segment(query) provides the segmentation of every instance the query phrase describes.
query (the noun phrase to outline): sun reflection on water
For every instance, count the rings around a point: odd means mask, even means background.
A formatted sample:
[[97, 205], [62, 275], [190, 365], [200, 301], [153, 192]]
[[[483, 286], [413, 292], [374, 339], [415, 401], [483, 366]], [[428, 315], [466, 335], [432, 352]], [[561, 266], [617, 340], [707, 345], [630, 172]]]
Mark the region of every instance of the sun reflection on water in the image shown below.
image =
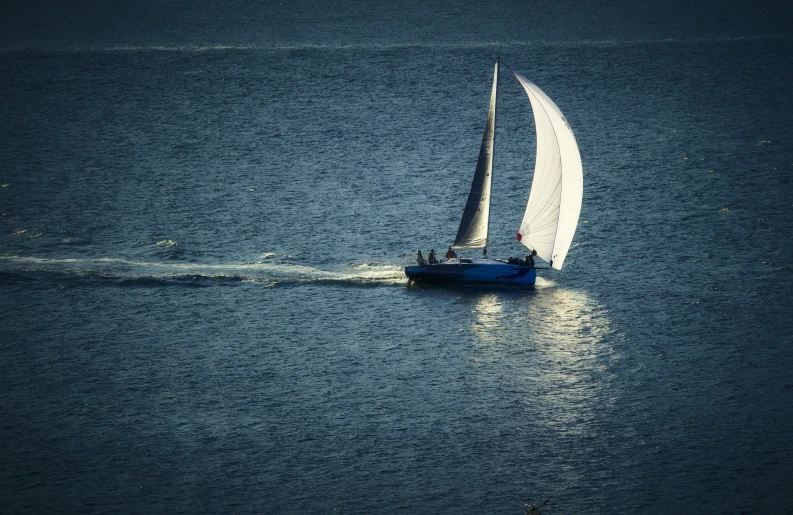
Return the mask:
[[611, 376], [611, 361], [620, 358], [613, 349], [613, 332], [607, 310], [584, 292], [560, 287], [551, 284], [530, 291], [483, 293], [471, 299], [470, 329], [474, 345], [473, 363], [477, 373], [477, 382], [482, 386], [502, 392], [501, 396], [523, 405], [525, 410], [533, 416], [534, 423], [568, 435], [591, 433], [593, 421], [599, 410], [613, 398], [608, 392]]
[[505, 345], [531, 345], [550, 353], [567, 350], [571, 350], [571, 346], [591, 345], [602, 340], [611, 333], [611, 323], [606, 310], [584, 292], [557, 287], [551, 282], [548, 286], [528, 291], [514, 292], [510, 291], [481, 293], [470, 298], [472, 318], [470, 328], [482, 344]]

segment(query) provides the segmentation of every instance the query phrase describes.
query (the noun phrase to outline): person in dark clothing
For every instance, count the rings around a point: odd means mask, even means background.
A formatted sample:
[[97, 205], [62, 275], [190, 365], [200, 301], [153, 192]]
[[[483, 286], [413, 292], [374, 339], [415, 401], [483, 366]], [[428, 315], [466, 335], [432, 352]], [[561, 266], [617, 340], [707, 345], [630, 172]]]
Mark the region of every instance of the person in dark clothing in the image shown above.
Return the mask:
[[535, 266], [534, 257], [537, 253], [536, 250], [532, 250], [530, 254], [527, 255], [525, 263], [527, 267], [534, 268]]
[[452, 247], [449, 247], [447, 251], [446, 256], [447, 260], [450, 260], [456, 258], [457, 256]]
[[427, 264], [420, 250], [421, 249], [419, 249], [416, 256], [416, 260], [418, 265], [425, 265]]
[[434, 249], [431, 249], [431, 250], [428, 256], [428, 262], [430, 265], [435, 264], [439, 263], [438, 262], [435, 256]]

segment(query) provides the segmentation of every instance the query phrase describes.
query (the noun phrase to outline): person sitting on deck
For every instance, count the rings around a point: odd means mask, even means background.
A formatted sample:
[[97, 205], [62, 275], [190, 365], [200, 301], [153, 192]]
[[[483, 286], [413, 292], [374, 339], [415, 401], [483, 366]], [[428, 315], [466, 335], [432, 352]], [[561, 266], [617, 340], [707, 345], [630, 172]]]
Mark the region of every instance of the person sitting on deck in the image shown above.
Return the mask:
[[447, 251], [446, 256], [447, 260], [450, 260], [456, 258], [457, 256], [452, 247], [449, 247]]
[[417, 264], [422, 266], [427, 264], [419, 248], [416, 257]]

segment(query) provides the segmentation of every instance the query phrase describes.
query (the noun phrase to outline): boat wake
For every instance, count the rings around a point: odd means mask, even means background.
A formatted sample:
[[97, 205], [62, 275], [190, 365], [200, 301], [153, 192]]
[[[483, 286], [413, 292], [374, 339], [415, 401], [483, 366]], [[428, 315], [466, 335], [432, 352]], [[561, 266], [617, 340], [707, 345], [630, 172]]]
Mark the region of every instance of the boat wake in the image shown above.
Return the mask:
[[549, 279], [545, 279], [539, 276], [537, 276], [534, 286], [536, 287], [534, 288], [551, 288], [556, 286], [556, 285], [555, 281]]
[[174, 285], [207, 286], [220, 284], [259, 283], [269, 287], [309, 284], [339, 284], [355, 286], [383, 286], [404, 285], [406, 281], [402, 266], [375, 264], [354, 264], [340, 265], [329, 271], [290, 261], [273, 259], [273, 254], [267, 253], [264, 260], [250, 263], [215, 263], [211, 264], [138, 261], [118, 258], [48, 258], [13, 256], [0, 256], [0, 275], [17, 277], [21, 280], [53, 276], [60, 282], [89, 282], [123, 286]]

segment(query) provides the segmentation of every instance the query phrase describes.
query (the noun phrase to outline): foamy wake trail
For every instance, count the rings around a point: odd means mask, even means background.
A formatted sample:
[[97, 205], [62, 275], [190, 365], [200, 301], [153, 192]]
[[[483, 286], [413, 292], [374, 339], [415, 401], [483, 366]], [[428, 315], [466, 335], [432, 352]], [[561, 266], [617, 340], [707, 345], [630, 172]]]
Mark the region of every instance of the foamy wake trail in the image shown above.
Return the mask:
[[404, 283], [406, 280], [403, 267], [395, 265], [377, 265], [363, 264], [355, 266], [353, 271], [345, 276], [353, 280], [377, 282], [381, 282], [391, 284], [400, 283]]
[[266, 260], [250, 263], [214, 263], [210, 264], [148, 261], [139, 261], [120, 258], [48, 258], [13, 256], [0, 256], [0, 272], [15, 273], [53, 273], [71, 277], [82, 276], [122, 281], [153, 280], [168, 282], [188, 279], [192, 281], [225, 279], [237, 281], [263, 282], [267, 285], [328, 282], [368, 285], [388, 285], [405, 283], [402, 267], [394, 265], [377, 265], [371, 264], [341, 265], [329, 271], [294, 262], [274, 259], [271, 252], [263, 256]]

